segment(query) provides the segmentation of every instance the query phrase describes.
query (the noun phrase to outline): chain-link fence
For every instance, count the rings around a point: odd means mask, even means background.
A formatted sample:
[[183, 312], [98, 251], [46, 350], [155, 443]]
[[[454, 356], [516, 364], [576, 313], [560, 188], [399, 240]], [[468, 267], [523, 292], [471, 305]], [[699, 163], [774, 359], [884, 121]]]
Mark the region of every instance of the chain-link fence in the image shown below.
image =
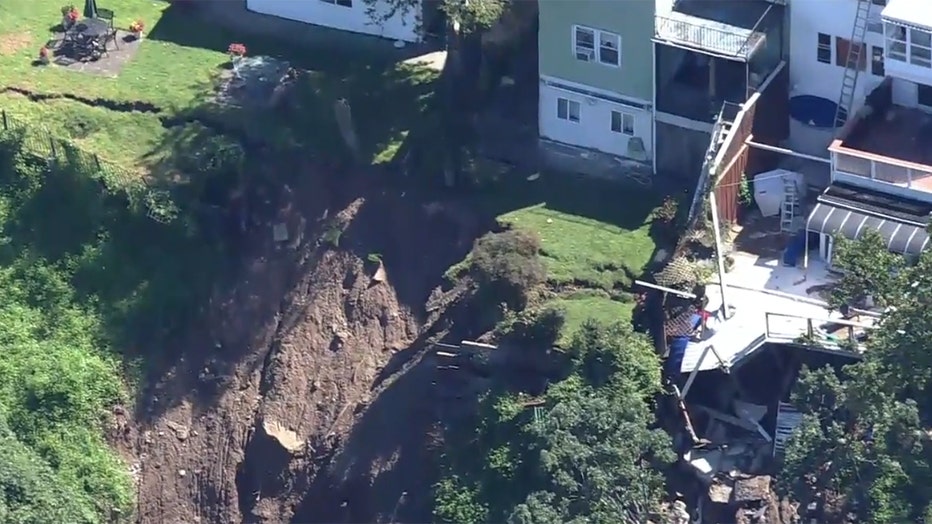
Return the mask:
[[169, 222], [177, 216], [177, 209], [167, 191], [149, 187], [143, 174], [125, 168], [115, 163], [101, 158], [96, 154], [82, 149], [70, 141], [53, 135], [46, 129], [17, 118], [8, 111], [0, 109], [0, 132], [16, 132], [21, 136], [23, 152], [51, 163], [63, 163], [98, 179], [110, 190], [126, 193], [132, 202], [142, 205], [150, 218], [160, 222]]

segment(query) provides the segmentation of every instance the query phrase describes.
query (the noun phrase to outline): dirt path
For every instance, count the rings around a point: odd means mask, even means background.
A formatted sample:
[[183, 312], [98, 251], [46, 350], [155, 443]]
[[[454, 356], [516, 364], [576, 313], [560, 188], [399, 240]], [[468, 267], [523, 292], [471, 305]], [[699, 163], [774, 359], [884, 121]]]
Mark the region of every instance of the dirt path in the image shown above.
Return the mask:
[[[290, 226], [292, 238], [303, 232], [289, 247], [274, 247], [269, 229], [258, 230], [257, 249], [244, 265], [239, 284], [215, 297], [206, 323], [183, 344], [184, 358], [151, 394], [145, 415], [124, 422], [118, 436], [123, 450], [133, 460], [138, 482], [138, 523], [328, 522], [424, 522], [430, 520], [430, 485], [433, 481], [429, 443], [435, 419], [432, 390], [433, 366], [421, 360], [425, 343], [456, 291], [443, 294], [437, 289], [446, 268], [462, 258], [481, 229], [459, 214], [436, 214], [437, 205], [424, 205], [394, 191], [377, 189], [377, 178], [356, 177], [328, 193], [319, 176], [308, 175], [306, 187], [295, 188], [281, 216]], [[336, 223], [346, 225], [337, 248], [320, 240]], [[372, 281], [376, 266], [367, 255], [379, 253], [387, 276], [384, 282]]]

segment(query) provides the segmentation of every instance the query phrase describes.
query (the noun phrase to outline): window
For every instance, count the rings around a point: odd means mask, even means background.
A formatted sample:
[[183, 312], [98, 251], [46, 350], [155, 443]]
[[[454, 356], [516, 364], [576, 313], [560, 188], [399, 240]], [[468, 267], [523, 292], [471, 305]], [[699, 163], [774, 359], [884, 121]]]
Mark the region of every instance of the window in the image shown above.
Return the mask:
[[584, 61], [592, 61], [596, 58], [595, 43], [595, 31], [590, 29], [579, 27], [574, 27], [574, 44], [576, 59]]
[[581, 107], [578, 101], [571, 100], [564, 98], [557, 98], [557, 115], [558, 119], [565, 120], [570, 122], [577, 123], [580, 121], [580, 111]]
[[620, 65], [620, 54], [619, 50], [620, 44], [620, 37], [614, 34], [605, 32], [599, 32], [600, 45], [599, 50], [599, 62], [603, 64], [614, 66], [616, 67]]
[[872, 46], [872, 53], [871, 72], [873, 75], [882, 77], [885, 76], [884, 59], [884, 51], [882, 47]]
[[621, 39], [619, 35], [586, 27], [574, 26], [573, 33], [573, 50], [577, 59], [588, 62], [598, 62], [605, 65], [618, 67], [621, 63]]
[[832, 62], [832, 43], [830, 35], [819, 33], [818, 36], [817, 59], [819, 62], [829, 64]]
[[923, 106], [932, 108], [932, 86], [921, 84], [917, 84], [918, 90], [918, 104]]
[[344, 7], [350, 7], [350, 9], [353, 5], [352, 0], [320, 0], [323, 1], [323, 2], [333, 4]]
[[916, 29], [910, 29], [909, 34], [909, 46], [910, 64], [927, 67], [932, 67], [932, 33]]
[[[858, 48], [853, 46], [852, 42], [846, 39], [839, 37], [835, 38], [836, 57], [835, 64], [839, 66], [847, 68], [849, 59], [852, 59], [851, 53], [858, 52]], [[865, 44], [855, 44], [860, 46], [860, 51], [857, 60], [857, 67], [860, 72], [866, 69], [866, 59]]]
[[611, 132], [620, 133], [630, 136], [634, 136], [634, 116], [630, 114], [612, 110], [611, 113]]
[[886, 24], [886, 57], [900, 61], [906, 61], [906, 56], [907, 48], [905, 27], [892, 24]]
[[887, 0], [871, 0], [871, 3], [878, 6], [886, 6]]

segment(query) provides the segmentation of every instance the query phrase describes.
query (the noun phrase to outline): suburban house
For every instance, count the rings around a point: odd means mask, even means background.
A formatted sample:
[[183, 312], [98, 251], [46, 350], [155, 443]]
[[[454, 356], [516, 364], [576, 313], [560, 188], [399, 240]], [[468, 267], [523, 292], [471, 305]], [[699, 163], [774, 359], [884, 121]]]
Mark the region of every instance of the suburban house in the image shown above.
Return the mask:
[[551, 0], [539, 3], [539, 120], [540, 154], [545, 162], [588, 174], [615, 176], [630, 170], [650, 172], [654, 154], [651, 59], [651, 22], [655, 9], [652, 1], [586, 0]]
[[418, 42], [422, 40], [420, 27], [422, 11], [420, 0], [414, 1], [410, 9], [392, 12], [391, 4], [385, 0], [377, 0], [373, 3], [362, 0], [246, 0], [247, 9], [254, 12], [342, 30], [407, 42]]
[[[865, 95], [855, 92], [854, 110], [828, 146], [831, 164], [831, 184], [821, 196], [807, 220], [806, 229], [812, 235], [818, 234], [821, 258], [830, 263], [834, 236], [857, 238], [865, 228], [878, 230], [890, 250], [914, 258], [930, 244], [927, 229], [932, 211], [932, 74], [932, 4], [915, 0], [888, 0], [880, 12], [883, 33], [882, 52], [884, 80]], [[868, 32], [869, 38], [876, 42], [877, 32]], [[861, 63], [849, 58], [848, 67]], [[856, 41], [852, 47], [864, 46], [863, 42]], [[859, 18], [854, 25], [866, 25]], [[873, 0], [858, 0], [867, 4]]]
[[[786, 7], [782, 1], [770, 0], [656, 0], [653, 35], [655, 123], [655, 172], [688, 173], [698, 172], [709, 147], [714, 124], [726, 104], [741, 106], [758, 91], [785, 100], [786, 85], [774, 85], [773, 80], [784, 70], [788, 47], [785, 30]], [[774, 104], [762, 104], [762, 109], [775, 109]]]

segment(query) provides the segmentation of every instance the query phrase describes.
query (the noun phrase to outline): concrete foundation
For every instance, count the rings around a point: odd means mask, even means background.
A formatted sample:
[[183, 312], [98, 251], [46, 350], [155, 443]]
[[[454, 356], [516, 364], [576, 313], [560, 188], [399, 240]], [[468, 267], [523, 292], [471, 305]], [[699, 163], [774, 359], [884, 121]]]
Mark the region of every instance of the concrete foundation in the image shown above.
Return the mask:
[[578, 173], [612, 180], [636, 182], [648, 186], [652, 184], [652, 166], [594, 150], [577, 147], [548, 140], [540, 139], [538, 143], [538, 153], [541, 167], [557, 171]]

